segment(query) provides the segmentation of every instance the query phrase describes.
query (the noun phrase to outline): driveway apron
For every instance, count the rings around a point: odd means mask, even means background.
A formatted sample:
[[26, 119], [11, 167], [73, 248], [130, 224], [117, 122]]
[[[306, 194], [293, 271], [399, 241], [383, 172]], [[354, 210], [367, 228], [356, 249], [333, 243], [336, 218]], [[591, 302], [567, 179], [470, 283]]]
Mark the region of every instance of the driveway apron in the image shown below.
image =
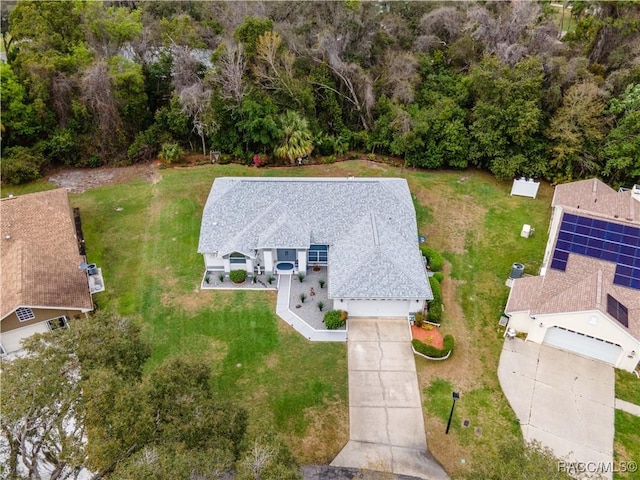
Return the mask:
[[447, 475], [439, 464], [428, 452], [421, 401], [414, 358], [410, 343], [411, 339], [410, 332], [406, 319], [389, 318], [381, 319], [364, 319], [349, 319], [348, 358], [349, 384], [350, 440], [330, 465], [384, 471], [427, 479], [447, 479]]
[[516, 339], [505, 340], [498, 368], [500, 384], [520, 423], [524, 438], [529, 441], [536, 440], [552, 449], [557, 457], [574, 462], [582, 462], [590, 468], [602, 469], [597, 472], [605, 478], [612, 478], [614, 424], [614, 370], [612, 366], [552, 347]]

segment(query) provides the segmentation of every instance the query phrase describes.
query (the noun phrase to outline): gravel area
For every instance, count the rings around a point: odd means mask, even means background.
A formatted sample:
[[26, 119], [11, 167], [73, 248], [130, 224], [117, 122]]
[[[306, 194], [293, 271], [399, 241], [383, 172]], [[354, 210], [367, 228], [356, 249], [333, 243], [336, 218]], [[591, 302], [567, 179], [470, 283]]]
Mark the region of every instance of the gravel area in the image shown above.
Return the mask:
[[[326, 330], [323, 320], [325, 313], [333, 308], [333, 301], [327, 298], [327, 286], [325, 283], [324, 288], [320, 288], [319, 279], [327, 280], [327, 273], [326, 268], [322, 268], [319, 272], [313, 272], [313, 268], [309, 268], [308, 273], [303, 282], [299, 281], [296, 275], [292, 277], [289, 309], [313, 328], [317, 330]], [[300, 302], [300, 293], [304, 293], [307, 297], [304, 302]], [[318, 304], [321, 300], [324, 304], [322, 313], [318, 308]], [[311, 295], [312, 288], [316, 295]]]

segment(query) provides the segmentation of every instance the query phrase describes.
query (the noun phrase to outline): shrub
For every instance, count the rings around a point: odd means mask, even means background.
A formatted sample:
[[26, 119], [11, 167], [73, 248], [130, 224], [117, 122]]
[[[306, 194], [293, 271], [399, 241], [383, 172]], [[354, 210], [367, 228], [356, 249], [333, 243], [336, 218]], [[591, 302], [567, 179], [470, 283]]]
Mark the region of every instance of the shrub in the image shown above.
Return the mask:
[[433, 276], [439, 283], [443, 283], [442, 282], [444, 279], [444, 274], [441, 272], [435, 272]]
[[306, 277], [305, 273], [304, 272], [300, 272], [297, 274], [297, 278], [298, 278], [300, 282], [303, 282]]
[[180, 161], [184, 153], [181, 147], [176, 143], [164, 143], [161, 148], [161, 150], [158, 157], [163, 160], [170, 164]]
[[1, 175], [3, 183], [16, 185], [29, 182], [40, 178], [41, 174], [41, 168], [45, 161], [44, 157], [39, 153], [25, 147], [14, 147], [5, 151], [1, 163]]
[[324, 302], [320, 301], [317, 304], [317, 308], [318, 306], [319, 311], [322, 311], [324, 307]]
[[301, 301], [301, 303], [304, 303], [307, 297], [305, 293], [300, 293], [299, 297]]
[[324, 315], [324, 320], [325, 326], [329, 329], [336, 329], [340, 328], [345, 325], [346, 316], [343, 320], [342, 310], [331, 310]]
[[453, 350], [454, 346], [454, 339], [452, 335], [446, 335], [444, 338], [444, 344], [443, 349], [439, 349], [433, 346], [425, 344], [425, 343], [417, 339], [412, 339], [412, 344], [415, 351], [426, 356], [434, 358], [442, 358], [446, 356], [449, 352]]
[[432, 276], [433, 277], [429, 277], [429, 281], [434, 297], [434, 299], [428, 303], [428, 309], [427, 320], [434, 323], [441, 323], [442, 317], [442, 297], [440, 284], [436, 278]]
[[444, 263], [443, 259], [439, 252], [434, 249], [430, 247], [422, 246], [420, 248], [422, 255], [427, 258], [429, 268], [434, 272], [438, 272], [442, 270]]
[[266, 155], [262, 154], [257, 154], [253, 156], [253, 165], [258, 168], [263, 167], [267, 165], [269, 161], [269, 159]]
[[230, 279], [235, 283], [243, 283], [246, 279], [247, 275], [247, 271], [245, 270], [232, 270], [229, 275]]
[[321, 289], [325, 287], [324, 286], [326, 282], [324, 279], [320, 279], [319, 282], [319, 284]]
[[343, 310], [338, 310], [340, 313], [340, 318], [343, 323], [345, 322], [348, 317], [348, 312]]
[[419, 327], [423, 326], [426, 319], [426, 315], [422, 312], [417, 312], [414, 317], [414, 322], [415, 326]]
[[224, 272], [220, 272], [222, 273], [219, 273], [218, 277], [221, 282], [224, 282], [225, 277], [225, 273]]
[[266, 279], [269, 284], [271, 285], [272, 283], [275, 279], [276, 278], [272, 275], [268, 275]]

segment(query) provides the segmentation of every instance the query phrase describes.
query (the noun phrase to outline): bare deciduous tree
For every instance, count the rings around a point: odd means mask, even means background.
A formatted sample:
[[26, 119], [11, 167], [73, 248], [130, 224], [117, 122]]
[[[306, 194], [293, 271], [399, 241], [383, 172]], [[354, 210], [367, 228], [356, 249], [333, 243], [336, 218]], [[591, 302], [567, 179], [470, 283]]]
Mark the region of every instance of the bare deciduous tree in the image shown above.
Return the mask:
[[419, 38], [423, 37], [435, 37], [440, 43], [445, 45], [455, 40], [461, 36], [465, 20], [464, 13], [454, 6], [436, 7], [436, 9], [423, 15], [420, 21], [419, 29], [422, 34]]
[[226, 43], [224, 46], [224, 52], [219, 61], [216, 69], [213, 75], [214, 80], [220, 85], [223, 98], [235, 102], [238, 106], [247, 93], [247, 85], [244, 76], [246, 69], [246, 60], [244, 54], [242, 44]]
[[340, 44], [342, 37], [327, 29], [320, 37], [318, 43], [318, 50], [321, 56], [315, 60], [325, 62], [346, 91], [337, 91], [326, 84], [317, 84], [321, 87], [333, 90], [353, 105], [365, 130], [369, 130], [371, 123], [371, 115], [375, 102], [372, 81], [369, 75], [360, 65], [342, 60], [340, 56], [341, 51]]
[[71, 106], [75, 85], [75, 81], [69, 77], [63, 72], [58, 72], [54, 77], [52, 81], [52, 105], [58, 119], [60, 126], [65, 127], [71, 116]]
[[108, 65], [105, 60], [98, 60], [87, 68], [82, 76], [81, 81], [82, 98], [87, 107], [97, 120], [98, 127], [101, 134], [101, 140], [103, 151], [112, 138], [120, 132], [122, 123], [114, 97]]
[[414, 55], [410, 52], [388, 52], [385, 56], [383, 80], [390, 92], [391, 98], [400, 103], [405, 104], [409, 104], [414, 100], [415, 88], [420, 79], [417, 70], [417, 61]]
[[211, 98], [212, 92], [210, 88], [206, 88], [201, 80], [181, 90], [178, 97], [182, 110], [183, 114], [190, 118], [192, 122], [194, 132], [201, 138], [203, 155], [206, 155], [206, 135], [215, 129], [215, 123], [211, 117]]

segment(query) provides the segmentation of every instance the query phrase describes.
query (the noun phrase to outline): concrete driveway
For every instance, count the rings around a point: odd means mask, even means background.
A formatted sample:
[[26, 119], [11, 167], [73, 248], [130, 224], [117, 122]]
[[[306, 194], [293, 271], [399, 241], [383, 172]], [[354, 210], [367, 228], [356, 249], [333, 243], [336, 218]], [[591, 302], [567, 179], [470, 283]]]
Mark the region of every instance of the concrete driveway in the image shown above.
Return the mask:
[[[552, 347], [516, 339], [506, 339], [504, 344], [498, 368], [498, 374], [501, 386], [508, 400], [519, 419], [525, 440], [537, 440], [552, 449], [558, 457], [594, 465], [613, 465], [614, 413], [614, 370], [611, 366]], [[602, 472], [604, 478], [612, 478], [612, 472]]]
[[447, 479], [448, 477], [442, 468], [428, 452], [421, 401], [414, 358], [410, 343], [410, 330], [406, 319], [349, 319], [348, 358], [349, 380], [350, 440], [330, 465], [334, 466], [385, 471], [427, 479]]

